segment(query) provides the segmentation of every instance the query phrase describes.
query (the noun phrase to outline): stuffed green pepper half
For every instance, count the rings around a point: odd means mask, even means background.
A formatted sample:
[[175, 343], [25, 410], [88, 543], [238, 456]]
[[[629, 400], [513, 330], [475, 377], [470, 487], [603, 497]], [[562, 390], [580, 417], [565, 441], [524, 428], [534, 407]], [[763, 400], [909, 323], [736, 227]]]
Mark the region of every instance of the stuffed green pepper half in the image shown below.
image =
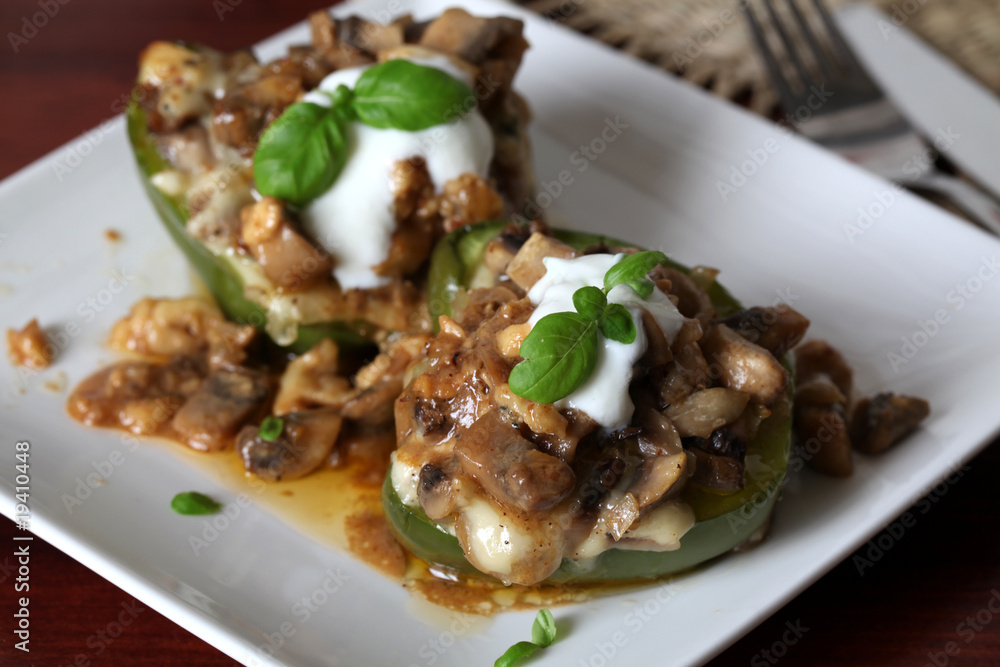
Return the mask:
[[431, 271], [431, 308], [441, 324], [395, 407], [398, 447], [383, 486], [383, 505], [398, 539], [412, 553], [437, 567], [487, 575], [508, 584], [530, 585], [545, 581], [619, 581], [654, 578], [686, 569], [761, 538], [782, 487], [790, 450], [792, 377], [785, 354], [804, 336], [809, 320], [787, 307], [745, 309], [715, 281], [716, 271], [701, 267], [689, 270], [656, 253], [604, 237], [495, 222], [452, 232], [437, 246]]
[[127, 112], [129, 137], [145, 185], [159, 215], [228, 317], [263, 328], [276, 343], [304, 352], [322, 338], [331, 337], [343, 348], [379, 340], [389, 332], [429, 330], [424, 287], [428, 258], [435, 241], [453, 228], [499, 217], [523, 206], [533, 187], [525, 103], [511, 88], [526, 46], [520, 21], [506, 17], [482, 18], [451, 8], [432, 20], [418, 21], [406, 15], [385, 26], [355, 17], [335, 19], [323, 10], [310, 16], [312, 44], [291, 47], [285, 56], [263, 63], [249, 51], [222, 53], [202, 46], [156, 41], [141, 54], [137, 86]]

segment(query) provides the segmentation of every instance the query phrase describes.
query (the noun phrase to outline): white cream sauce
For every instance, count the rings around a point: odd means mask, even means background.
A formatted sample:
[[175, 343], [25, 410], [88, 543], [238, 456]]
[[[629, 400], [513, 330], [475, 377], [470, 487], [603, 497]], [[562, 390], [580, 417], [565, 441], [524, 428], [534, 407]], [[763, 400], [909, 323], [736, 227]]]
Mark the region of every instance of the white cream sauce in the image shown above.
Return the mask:
[[[648, 311], [662, 330], [668, 341], [672, 341], [681, 327], [684, 319], [666, 295], [657, 289], [644, 299], [626, 285], [618, 285], [608, 293], [608, 302], [621, 304], [629, 310], [636, 327], [636, 337], [633, 343], [625, 344], [600, 336], [596, 367], [588, 379], [572, 393], [555, 403], [556, 408], [582, 410], [603, 427], [612, 430], [626, 426], [632, 417], [635, 408], [628, 391], [633, 375], [633, 367], [646, 351], [648, 342], [641, 320], [643, 310]], [[561, 312], [575, 312], [572, 297], [574, 292], [583, 286], [603, 287], [604, 275], [625, 255], [596, 254], [570, 259], [546, 257], [543, 261], [547, 271], [530, 290], [528, 296], [536, 308], [529, 320], [532, 326], [545, 315]]]
[[[423, 157], [434, 186], [438, 191], [448, 181], [465, 173], [486, 177], [494, 153], [493, 136], [488, 124], [477, 109], [448, 123], [416, 132], [374, 128], [359, 122], [351, 123], [347, 130], [348, 155], [343, 169], [333, 186], [304, 209], [302, 219], [305, 231], [335, 258], [334, 275], [343, 289], [376, 287], [388, 283], [388, 278], [376, 275], [373, 268], [386, 259], [396, 225], [393, 193], [390, 186], [390, 171], [394, 162], [418, 156]], [[335, 71], [320, 83], [318, 90], [332, 92], [341, 84], [353, 88], [368, 65]], [[439, 69], [473, 87], [474, 83], [470, 74], [444, 57], [407, 58], [414, 63]], [[325, 93], [312, 91], [303, 98], [305, 102], [329, 107], [331, 98]]]

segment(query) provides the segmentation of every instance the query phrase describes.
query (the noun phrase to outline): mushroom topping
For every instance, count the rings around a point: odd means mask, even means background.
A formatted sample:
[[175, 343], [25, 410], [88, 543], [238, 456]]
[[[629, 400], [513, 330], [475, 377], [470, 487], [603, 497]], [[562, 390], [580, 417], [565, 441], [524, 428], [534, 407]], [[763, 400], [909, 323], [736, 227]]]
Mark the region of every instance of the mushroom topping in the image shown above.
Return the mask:
[[242, 425], [254, 417], [260, 411], [270, 394], [272, 381], [266, 374], [244, 368], [237, 368], [229, 370], [220, 370], [210, 375], [188, 399], [174, 417], [172, 427], [188, 445], [195, 449], [205, 451], [218, 451], [228, 447]]
[[766, 405], [773, 403], [783, 392], [788, 382], [788, 373], [775, 358], [772, 354], [762, 347], [748, 341], [724, 324], [718, 324], [701, 339], [701, 347], [713, 376], [717, 373], [720, 381], [725, 387], [748, 393], [753, 399]]
[[575, 476], [571, 468], [560, 459], [537, 450], [531, 442], [521, 436], [518, 430], [502, 420], [498, 410], [494, 409], [482, 416], [457, 438], [455, 452], [463, 470], [499, 502], [530, 512], [546, 510], [556, 505], [574, 488]]
[[887, 449], [911, 433], [928, 414], [930, 410], [928, 402], [920, 398], [890, 393], [882, 393], [870, 398], [861, 399], [855, 408], [851, 425], [851, 439], [855, 448], [866, 454], [875, 454]]
[[707, 438], [717, 429], [735, 420], [742, 414], [750, 399], [750, 394], [722, 387], [714, 387], [693, 393], [680, 403], [669, 407], [665, 413], [682, 437], [696, 436], [702, 438]]
[[265, 197], [259, 201], [244, 208], [241, 213], [241, 238], [269, 280], [282, 290], [297, 291], [304, 289], [322, 277], [330, 275], [332, 268], [332, 260], [328, 254], [314, 246], [294, 228], [280, 201], [272, 197]]
[[454, 512], [456, 508], [457, 493], [459, 488], [459, 480], [455, 477], [446, 473], [440, 466], [428, 462], [422, 467], [419, 474], [418, 493], [418, 500], [428, 517], [435, 520], [444, 518]]
[[283, 416], [283, 428], [281, 434], [270, 442], [260, 436], [258, 426], [248, 425], [241, 430], [237, 439], [237, 448], [247, 471], [266, 481], [279, 481], [299, 478], [313, 472], [329, 459], [338, 438], [344, 419], [337, 411], [329, 409], [316, 409], [291, 413]]
[[693, 437], [685, 439], [686, 450], [695, 460], [694, 471], [692, 481], [702, 486], [722, 491], [734, 491], [744, 488], [745, 457], [748, 445], [748, 439], [742, 419], [724, 428], [717, 429], [707, 438]]
[[853, 471], [851, 444], [846, 422], [846, 408], [852, 389], [852, 371], [840, 353], [825, 341], [813, 340], [798, 347], [795, 351], [798, 384], [794, 404], [794, 427], [797, 443], [809, 465], [820, 472], [841, 477], [849, 476]]
[[721, 321], [749, 341], [766, 349], [778, 359], [800, 342], [808, 329], [810, 322], [807, 318], [784, 304], [774, 307], [754, 307], [737, 313]]

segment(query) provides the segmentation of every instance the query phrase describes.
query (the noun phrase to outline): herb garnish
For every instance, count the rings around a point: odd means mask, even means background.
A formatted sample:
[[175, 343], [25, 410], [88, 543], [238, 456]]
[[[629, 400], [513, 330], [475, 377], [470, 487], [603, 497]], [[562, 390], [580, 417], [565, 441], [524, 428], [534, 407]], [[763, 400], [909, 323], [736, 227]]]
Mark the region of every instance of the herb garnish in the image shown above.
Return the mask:
[[563, 312], [546, 315], [537, 322], [521, 344], [520, 353], [524, 359], [513, 368], [509, 381], [510, 388], [517, 395], [539, 403], [552, 403], [570, 394], [585, 382], [596, 366], [599, 340], [598, 330], [605, 338], [626, 344], [634, 342], [636, 335], [635, 324], [629, 311], [621, 304], [607, 304], [607, 294], [616, 286], [625, 284], [645, 299], [653, 291], [654, 285], [646, 276], [655, 266], [667, 260], [666, 255], [658, 251], [644, 251], [624, 257], [605, 274], [603, 289], [592, 286], [581, 287], [573, 295], [573, 303], [577, 312]]
[[301, 206], [318, 197], [332, 186], [344, 166], [347, 155], [347, 124], [356, 120], [376, 128], [418, 131], [448, 122], [461, 113], [466, 102], [475, 98], [471, 88], [440, 70], [403, 60], [391, 60], [368, 68], [360, 77], [353, 91], [341, 84], [334, 92], [324, 91], [331, 99], [330, 108], [304, 101], [292, 104], [263, 133], [254, 157], [254, 177], [258, 192]]
[[222, 505], [206, 495], [196, 492], [184, 492], [176, 495], [171, 502], [171, 508], [179, 514], [186, 515], [202, 515], [214, 513], [221, 509]]
[[268, 416], [262, 422], [258, 430], [258, 436], [263, 440], [267, 442], [274, 442], [281, 434], [284, 427], [284, 422], [280, 417]]
[[510, 647], [502, 656], [495, 661], [494, 667], [510, 667], [518, 662], [531, 656], [540, 648], [545, 648], [551, 645], [556, 637], [556, 628], [554, 619], [549, 609], [541, 609], [537, 614], [532, 627], [532, 641], [525, 641], [519, 642]]

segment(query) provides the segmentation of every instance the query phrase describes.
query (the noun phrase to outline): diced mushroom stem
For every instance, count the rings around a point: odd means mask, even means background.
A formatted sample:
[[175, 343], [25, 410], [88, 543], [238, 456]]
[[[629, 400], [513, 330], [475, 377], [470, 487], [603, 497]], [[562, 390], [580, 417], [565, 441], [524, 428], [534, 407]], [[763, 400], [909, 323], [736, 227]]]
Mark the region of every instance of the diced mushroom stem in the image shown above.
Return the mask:
[[547, 510], [556, 505], [574, 488], [575, 476], [571, 468], [561, 460], [536, 449], [532, 443], [521, 436], [518, 430], [502, 420], [495, 408], [476, 421], [456, 441], [455, 452], [463, 470], [499, 502], [530, 512]]
[[635, 498], [639, 512], [642, 513], [658, 504], [672, 488], [675, 484], [685, 479], [687, 456], [683, 451], [676, 454], [661, 456], [654, 456], [643, 461], [638, 470], [635, 479], [627, 491]]
[[723, 323], [748, 340], [766, 349], [778, 358], [797, 345], [803, 338], [810, 324], [808, 319], [788, 306], [782, 305], [773, 307], [755, 307], [739, 312], [724, 320]]
[[882, 393], [870, 398], [862, 399], [855, 408], [851, 425], [851, 439], [855, 449], [867, 454], [876, 454], [889, 448], [915, 430], [921, 421], [927, 417], [930, 411], [929, 403], [922, 399], [904, 395], [895, 395], [891, 393]]
[[526, 292], [547, 272], [542, 260], [547, 257], [554, 257], [568, 259], [575, 257], [577, 253], [573, 248], [551, 237], [535, 232], [521, 248], [510, 262], [507, 268], [507, 275], [516, 284]]
[[684, 443], [688, 452], [695, 460], [693, 482], [705, 487], [723, 491], [734, 491], [744, 488], [745, 459], [748, 445], [748, 436], [744, 418], [725, 427], [715, 430], [709, 438], [694, 437], [685, 439]]
[[769, 405], [775, 401], [787, 387], [788, 373], [770, 352], [738, 335], [724, 324], [719, 324], [709, 331], [701, 340], [701, 348], [708, 363], [711, 376], [716, 377], [726, 387], [747, 393], [756, 401]]
[[706, 439], [717, 429], [735, 420], [742, 414], [750, 399], [750, 394], [722, 387], [715, 387], [696, 392], [687, 397], [682, 403], [671, 406], [666, 410], [665, 415], [673, 423], [681, 437], [697, 436]]
[[248, 425], [241, 430], [237, 439], [237, 448], [247, 471], [266, 481], [278, 481], [295, 479], [307, 475], [322, 466], [329, 458], [336, 444], [344, 419], [337, 411], [329, 409], [316, 409], [287, 414], [282, 417], [283, 427], [281, 434], [271, 442], [260, 437], [258, 426]]
[[797, 382], [802, 383], [806, 382], [818, 375], [826, 375], [840, 390], [849, 401], [851, 397], [853, 388], [853, 370], [841, 353], [824, 340], [810, 340], [795, 348], [796, 372]]
[[230, 370], [219, 370], [212, 374], [187, 400], [174, 417], [172, 427], [189, 446], [200, 451], [218, 451], [228, 447], [242, 426], [257, 415], [269, 397], [271, 386], [270, 378], [265, 374], [245, 368], [237, 368]]
[[270, 281], [282, 290], [295, 291], [304, 289], [322, 277], [330, 275], [332, 268], [332, 261], [329, 255], [315, 247], [293, 228], [291, 221], [287, 217], [280, 201], [271, 197], [265, 197], [259, 201], [244, 208], [241, 213], [241, 236], [247, 247]]
[[794, 423], [798, 446], [806, 463], [820, 472], [839, 477], [846, 477], [851, 475], [853, 471], [851, 444], [845, 419], [840, 407], [835, 405], [817, 407], [796, 405]]
[[420, 505], [429, 518], [436, 520], [449, 516], [455, 511], [459, 482], [457, 478], [445, 472], [443, 468], [429, 462], [422, 467], [419, 475], [418, 498]]

